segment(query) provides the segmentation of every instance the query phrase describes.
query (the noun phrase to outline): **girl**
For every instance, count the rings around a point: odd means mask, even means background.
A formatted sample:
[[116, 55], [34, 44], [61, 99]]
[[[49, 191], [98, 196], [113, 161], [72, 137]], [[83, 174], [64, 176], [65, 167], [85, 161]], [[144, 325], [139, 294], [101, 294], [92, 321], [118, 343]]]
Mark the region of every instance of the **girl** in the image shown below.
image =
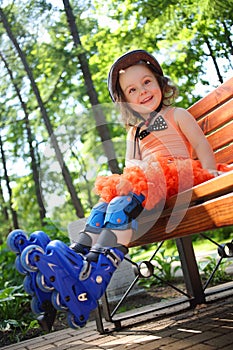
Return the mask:
[[[218, 174], [213, 152], [208, 142], [196, 121], [185, 109], [170, 106], [178, 94], [177, 89], [163, 73], [162, 68], [154, 57], [144, 50], [134, 50], [123, 55], [114, 63], [110, 70], [108, 80], [108, 87], [112, 100], [119, 105], [123, 120], [128, 130], [127, 140], [126, 165], [123, 175], [113, 175], [106, 177], [98, 177], [95, 184], [95, 189], [105, 204], [109, 202], [108, 211], [112, 210], [115, 216], [119, 201], [123, 200], [118, 196], [126, 196], [132, 192], [132, 202], [137, 200], [141, 203], [134, 203], [136, 214], [130, 214], [127, 230], [122, 231], [122, 222], [110, 228], [117, 236], [117, 242], [126, 246], [131, 241], [133, 230], [138, 227], [135, 219], [143, 209], [151, 210], [171, 196], [192, 186], [212, 178]], [[194, 152], [199, 160], [191, 160]], [[92, 227], [93, 221], [89, 220], [88, 222]], [[92, 235], [93, 242], [97, 237]], [[99, 225], [98, 219], [94, 224]]]
[[[112, 100], [119, 105], [123, 119], [128, 130], [126, 160], [126, 166], [122, 175], [115, 174], [104, 177], [98, 177], [95, 184], [95, 189], [101, 200], [92, 210], [86, 224], [84, 232], [79, 233], [78, 242], [69, 247], [59, 241], [53, 241], [48, 244], [44, 254], [36, 248], [25, 248], [23, 252], [26, 269], [29, 259], [36, 265], [43, 277], [43, 288], [46, 284], [56, 290], [55, 299], [59, 307], [64, 307], [69, 310], [69, 323], [72, 327], [83, 326], [88, 319], [90, 311], [97, 307], [97, 301], [104, 293], [114, 272], [128, 251], [127, 246], [132, 239], [132, 234], [138, 230], [138, 218], [143, 211], [155, 209], [169, 197], [197, 184], [217, 176], [216, 164], [212, 150], [203, 133], [193, 117], [185, 109], [172, 107], [172, 103], [177, 96], [177, 89], [163, 73], [162, 68], [154, 57], [144, 50], [134, 50], [123, 55], [113, 64], [110, 70], [108, 80], [108, 87]], [[30, 254], [35, 256], [34, 260], [28, 258]], [[193, 152], [198, 160], [192, 160]]]

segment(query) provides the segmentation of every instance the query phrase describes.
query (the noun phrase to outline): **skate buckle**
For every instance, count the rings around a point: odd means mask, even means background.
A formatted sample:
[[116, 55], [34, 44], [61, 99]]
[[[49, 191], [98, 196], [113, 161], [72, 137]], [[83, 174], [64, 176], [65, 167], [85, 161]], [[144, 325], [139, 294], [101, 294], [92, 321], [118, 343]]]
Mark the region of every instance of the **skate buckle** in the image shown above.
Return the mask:
[[89, 276], [91, 272], [91, 265], [87, 260], [83, 260], [83, 266], [80, 272], [79, 276], [79, 280], [82, 281], [86, 280]]
[[117, 254], [112, 250], [109, 250], [109, 248], [106, 252], [106, 256], [112, 263], [116, 268], [118, 268], [121, 262], [121, 260]]

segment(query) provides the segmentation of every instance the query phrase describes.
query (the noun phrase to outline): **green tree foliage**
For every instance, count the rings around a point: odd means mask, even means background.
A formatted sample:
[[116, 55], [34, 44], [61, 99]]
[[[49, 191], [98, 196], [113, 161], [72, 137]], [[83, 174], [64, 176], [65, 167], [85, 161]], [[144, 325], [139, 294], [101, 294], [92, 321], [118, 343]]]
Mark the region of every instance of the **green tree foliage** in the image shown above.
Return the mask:
[[[201, 2], [192, 0], [178, 1], [132, 1], [127, 1], [109, 2], [110, 10], [108, 11], [112, 26], [116, 24], [116, 29], [112, 29], [100, 43], [101, 50], [105, 51], [105, 59], [112, 61], [111, 57], [117, 57], [120, 52], [140, 47], [154, 53], [162, 64], [165, 72], [179, 85], [182, 98], [181, 103], [185, 108], [201, 96], [199, 86], [206, 85], [206, 92], [210, 91], [214, 84], [209, 81], [208, 69], [215, 78], [214, 87], [224, 80], [226, 76], [230, 77], [232, 70], [232, 19], [233, 1], [223, 2], [216, 0], [211, 2], [207, 0]], [[98, 2], [99, 14], [103, 11], [104, 5]]]
[[[121, 169], [124, 165], [125, 139], [125, 130], [119, 119], [119, 112], [113, 105], [108, 94], [106, 83], [108, 70], [114, 59], [127, 50], [141, 47], [154, 53], [162, 64], [165, 72], [179, 85], [180, 91], [179, 105], [187, 107], [203, 94], [203, 86], [209, 91], [228, 76], [232, 66], [232, 1], [225, 2], [204, 0], [200, 4], [197, 0], [171, 1], [110, 1], [82, 1], [70, 1], [84, 52], [88, 60], [93, 83], [98, 95], [98, 99], [108, 122], [111, 136], [114, 143], [118, 162]], [[80, 47], [75, 47], [68, 25], [63, 2], [25, 0], [21, 1], [4, 1], [2, 7], [31, 69], [58, 141], [86, 215], [97, 199], [92, 190], [96, 174], [109, 174], [109, 168], [101, 144], [101, 140], [96, 129], [93, 112], [87, 93], [84, 77], [79, 64]], [[0, 30], [0, 49], [14, 75], [15, 82], [19, 88], [29, 111], [30, 125], [34, 139], [33, 143], [40, 169], [40, 184], [46, 208], [50, 217], [64, 227], [68, 221], [76, 219], [75, 212], [50, 143], [47, 131], [44, 125], [39, 108], [24, 68], [2, 24]], [[1, 85], [0, 116], [1, 134], [7, 146], [7, 160], [13, 192], [14, 206], [19, 213], [20, 223], [31, 228], [34, 216], [36, 226], [38, 222], [38, 207], [34, 189], [24, 116], [9, 76], [1, 61]], [[5, 208], [9, 203], [4, 189], [0, 208]], [[208, 66], [216, 77], [214, 85], [208, 79]], [[2, 166], [0, 168], [2, 190], [5, 186]], [[24, 220], [30, 207], [30, 220]], [[11, 164], [19, 164], [16, 169]]]

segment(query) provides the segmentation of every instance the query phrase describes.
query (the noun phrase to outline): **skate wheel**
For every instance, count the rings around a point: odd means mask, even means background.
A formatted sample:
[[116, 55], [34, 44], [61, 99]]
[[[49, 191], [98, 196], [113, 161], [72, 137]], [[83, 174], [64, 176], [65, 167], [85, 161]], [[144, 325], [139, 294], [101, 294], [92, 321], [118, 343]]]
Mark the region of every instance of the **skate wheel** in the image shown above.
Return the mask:
[[50, 241], [50, 239], [45, 232], [41, 231], [34, 231], [29, 237], [29, 242], [30, 240], [31, 244], [35, 244], [40, 246], [44, 248], [45, 248]]
[[38, 270], [37, 266], [34, 264], [33, 263], [32, 256], [32, 252], [35, 259], [36, 255], [35, 253], [38, 253], [38, 256], [42, 254], [44, 254], [44, 250], [40, 246], [34, 245], [29, 245], [22, 251], [21, 258], [21, 263], [23, 267], [26, 271], [33, 272], [34, 272]]
[[31, 301], [31, 309], [34, 314], [40, 314], [44, 312], [44, 311], [41, 307], [41, 303], [39, 301], [37, 297], [33, 297]]
[[26, 275], [23, 282], [23, 286], [26, 293], [32, 296], [36, 293], [35, 292], [33, 288], [32, 280], [30, 276], [31, 275], [27, 275], [27, 277]]
[[66, 311], [68, 310], [67, 305], [66, 307], [63, 303], [62, 305], [61, 298], [59, 292], [55, 291], [52, 294], [51, 299], [52, 305], [53, 305], [55, 309], [62, 311]]
[[55, 287], [47, 285], [45, 281], [45, 276], [39, 271], [36, 276], [36, 281], [37, 285], [40, 289], [41, 291], [46, 292], [50, 292], [55, 289], [53, 288]]
[[[67, 315], [67, 322], [69, 327], [75, 329], [82, 327], [84, 327], [86, 324], [86, 322], [82, 320], [78, 321], [75, 315], [70, 312]], [[83, 319], [84, 319], [84, 316], [81, 315], [80, 318]]]
[[18, 253], [20, 252], [19, 247], [21, 245], [27, 240], [27, 236], [25, 232], [19, 229], [15, 229], [17, 230], [14, 230], [9, 234], [7, 238], [7, 242], [8, 248], [12, 251], [16, 253]]
[[17, 270], [20, 274], [25, 275], [27, 274], [27, 272], [23, 267], [21, 263], [20, 256], [18, 255], [15, 260], [15, 265]]

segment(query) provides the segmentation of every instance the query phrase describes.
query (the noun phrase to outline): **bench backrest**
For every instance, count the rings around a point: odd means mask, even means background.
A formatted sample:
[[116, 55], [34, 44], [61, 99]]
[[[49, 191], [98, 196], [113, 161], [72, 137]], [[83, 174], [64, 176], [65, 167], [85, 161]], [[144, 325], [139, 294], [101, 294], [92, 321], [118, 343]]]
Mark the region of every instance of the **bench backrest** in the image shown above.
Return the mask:
[[188, 110], [195, 118], [204, 132], [214, 151], [217, 163], [225, 163], [229, 164], [233, 163], [233, 78], [231, 78], [190, 107]]

